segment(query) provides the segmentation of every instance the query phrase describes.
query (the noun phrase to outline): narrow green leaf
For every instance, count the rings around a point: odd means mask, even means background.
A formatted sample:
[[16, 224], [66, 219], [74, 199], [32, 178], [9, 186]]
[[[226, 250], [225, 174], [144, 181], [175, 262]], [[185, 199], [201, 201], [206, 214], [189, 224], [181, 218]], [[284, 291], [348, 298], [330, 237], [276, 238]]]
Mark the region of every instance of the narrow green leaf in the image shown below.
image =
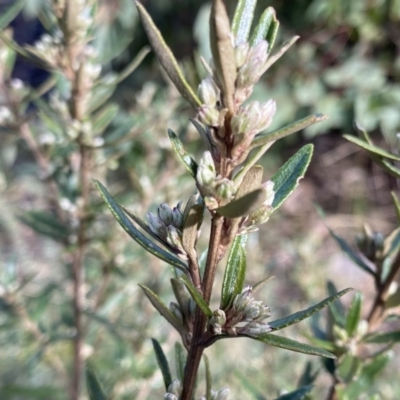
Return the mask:
[[257, 135], [252, 142], [251, 147], [252, 148], [263, 146], [271, 142], [274, 142], [282, 138], [290, 135], [306, 128], [316, 123], [326, 120], [327, 116], [323, 114], [314, 114], [309, 116], [288, 125], [284, 127], [271, 132], [263, 133]]
[[213, 315], [212, 311], [207, 303], [206, 303], [201, 294], [195, 287], [188, 277], [186, 275], [182, 275], [180, 278], [185, 284], [194, 301], [195, 301], [197, 305], [207, 317], [211, 318], [212, 314]]
[[194, 204], [190, 209], [185, 219], [184, 220], [184, 224], [182, 236], [182, 247], [186, 252], [190, 260], [197, 262], [197, 253], [195, 248], [198, 236], [198, 233], [203, 219], [204, 209], [204, 204]]
[[[262, 14], [257, 25], [254, 30], [250, 40], [250, 46], [253, 47], [259, 43], [262, 40], [266, 39], [271, 26], [273, 20], [277, 21], [276, 19], [276, 15], [275, 11], [272, 7], [268, 7]], [[270, 51], [271, 46], [269, 46]]]
[[391, 192], [391, 194], [394, 204], [398, 221], [399, 224], [400, 222], [400, 201], [395, 192]]
[[[330, 312], [333, 318], [335, 323], [340, 327], [344, 329], [346, 325], [346, 321], [345, 314], [346, 316], [346, 311], [340, 299], [337, 300], [339, 301], [336, 301], [330, 304], [329, 309]], [[333, 282], [329, 281], [327, 283], [327, 290], [329, 295], [332, 296], [336, 294], [338, 292], [336, 287]]]
[[345, 354], [343, 358], [341, 358], [338, 366], [336, 372], [340, 380], [346, 384], [348, 384], [356, 379], [361, 370], [362, 366], [361, 360], [357, 357], [349, 353]]
[[124, 80], [135, 71], [150, 51], [150, 47], [148, 46], [144, 46], [139, 52], [132, 60], [117, 76], [114, 82], [113, 82], [115, 85], [118, 84]]
[[[396, 178], [400, 178], [400, 168], [398, 168], [392, 164], [392, 163], [385, 159], [380, 159], [381, 163], [378, 162], [381, 167], [388, 173]], [[374, 157], [374, 161], [376, 161], [375, 159]]]
[[348, 289], [343, 290], [313, 306], [305, 310], [297, 312], [287, 317], [270, 322], [268, 323], [274, 330], [278, 330], [282, 329], [299, 322], [309, 317], [322, 309], [334, 301], [347, 293], [354, 289], [350, 288], [346, 288]]
[[205, 126], [204, 126], [197, 120], [193, 118], [190, 118], [190, 120], [198, 132], [200, 136], [206, 145], [207, 145], [208, 149], [212, 149], [214, 146], [211, 141], [210, 139], [209, 128]]
[[186, 352], [184, 348], [180, 342], [176, 342], [175, 345], [175, 363], [177, 376], [180, 381], [183, 382], [185, 365], [186, 363]]
[[238, 199], [232, 201], [226, 205], [222, 207], [217, 208], [215, 211], [219, 214], [227, 218], [238, 218], [243, 216], [248, 215], [257, 210], [262, 205], [265, 200], [266, 196], [265, 190], [261, 189], [258, 189]]
[[62, 241], [67, 239], [71, 232], [69, 228], [60, 221], [58, 219], [56, 216], [48, 212], [36, 211], [31, 211], [19, 216], [20, 221], [42, 235], [52, 238], [54, 240]]
[[181, 162], [191, 175], [196, 179], [197, 170], [198, 166], [194, 159], [186, 152], [184, 148], [182, 143], [178, 137], [172, 130], [168, 129], [168, 135], [170, 139], [172, 147]]
[[225, 310], [236, 295], [242, 292], [246, 269], [246, 254], [245, 247], [247, 240], [247, 235], [237, 235], [235, 238], [231, 247], [225, 271], [221, 293], [221, 302], [220, 309]]
[[163, 317], [181, 334], [184, 332], [184, 329], [181, 322], [175, 316], [159, 297], [159, 296], [155, 294], [152, 290], [143, 285], [139, 284], [139, 286], [144, 292], [152, 304]]
[[277, 398], [276, 400], [300, 400], [304, 399], [307, 394], [313, 389], [313, 385], [308, 385], [300, 388], [292, 392], [283, 395]]
[[166, 251], [150, 240], [139, 231], [127, 217], [122, 209], [115, 201], [104, 186], [100, 182], [95, 180], [95, 184], [100, 192], [104, 200], [112, 213], [118, 222], [127, 233], [140, 245], [147, 251], [164, 261], [186, 273], [187, 273], [187, 267], [180, 259]]
[[317, 346], [335, 354], [338, 350], [341, 350], [333, 342], [319, 338], [317, 338], [314, 336], [308, 335], [304, 335], [310, 342]]
[[137, 0], [136, 3], [141, 20], [148, 37], [150, 44], [167, 74], [182, 96], [195, 108], [201, 106], [201, 102], [184, 77], [182, 72], [172, 52], [165, 42], [160, 32], [155, 25], [150, 16], [142, 5]]
[[152, 342], [154, 351], [156, 356], [157, 362], [162, 374], [166, 391], [168, 391], [168, 388], [172, 382], [172, 378], [168, 362], [160, 344], [159, 343], [156, 339], [152, 338]]
[[86, 380], [89, 398], [91, 400], [107, 400], [107, 398], [103, 391], [99, 382], [93, 371], [91, 371], [88, 367], [86, 370]]
[[276, 18], [273, 18], [273, 19], [270, 26], [266, 36], [266, 39], [269, 45], [268, 48], [268, 52], [271, 52], [274, 46], [276, 38], [279, 28], [280, 23], [279, 22]]
[[185, 285], [180, 279], [172, 278], [171, 279], [171, 285], [176, 299], [184, 316], [186, 320], [188, 320], [190, 316], [190, 311], [189, 306], [190, 296], [187, 290]]
[[[297, 352], [306, 354], [313, 355], [335, 359], [335, 355], [325, 350], [303, 343], [284, 337], [268, 333], [264, 333], [258, 336], [246, 336], [253, 339], [273, 346], [278, 347]], [[237, 336], [242, 336], [241, 334]]]
[[383, 344], [387, 344], [396, 342], [400, 342], [400, 331], [391, 331], [393, 332], [379, 333], [378, 333], [366, 336], [363, 340], [363, 342], [370, 343]]
[[235, 108], [233, 99], [235, 91], [235, 85], [237, 73], [235, 51], [232, 43], [229, 19], [223, 0], [213, 0], [210, 18], [210, 44], [217, 77], [218, 80], [222, 86], [223, 98], [223, 106], [226, 107], [233, 115]]
[[232, 31], [234, 35], [235, 41], [235, 46], [237, 46], [247, 42], [253, 19], [254, 15], [254, 10], [258, 0], [239, 0], [237, 4], [235, 12], [232, 23]]
[[310, 162], [313, 151], [313, 145], [309, 144], [304, 146], [281, 167], [271, 180], [274, 182], [274, 190], [275, 194], [272, 206], [275, 211], [295, 189], [298, 185], [299, 180], [303, 177]]
[[119, 106], [113, 103], [109, 104], [92, 116], [92, 129], [91, 134], [96, 135], [100, 135], [107, 127], [112, 121], [117, 114], [119, 110]]
[[270, 280], [274, 278], [274, 276], [272, 276], [264, 278], [258, 282], [254, 285], [253, 285], [252, 289], [252, 293], [254, 293], [259, 290], [260, 290], [261, 287]]
[[362, 299], [362, 295], [360, 292], [356, 292], [350, 305], [348, 313], [346, 319], [346, 330], [350, 337], [352, 337], [356, 331], [360, 320], [361, 315]]
[[0, 17], [0, 30], [4, 30], [14, 19], [19, 13], [25, 5], [25, 1], [21, 0], [15, 0], [12, 2], [8, 4], [12, 4], [4, 11], [4, 8]]
[[400, 161], [400, 157], [393, 154], [381, 148], [374, 145], [369, 144], [364, 141], [363, 140], [353, 136], [346, 134], [342, 136], [349, 141], [355, 144], [363, 149], [368, 151], [375, 155], [383, 157], [389, 159], [393, 160]]
[[351, 247], [345, 240], [336, 234], [328, 227], [327, 227], [331, 235], [335, 240], [341, 249], [341, 250], [345, 252], [350, 259], [357, 265], [366, 272], [374, 276], [376, 275], [372, 268], [367, 264], [367, 261], [364, 261], [360, 254], [359, 254], [354, 250]]
[[204, 353], [203, 356], [203, 357], [205, 365], [205, 369], [206, 387], [206, 400], [212, 400], [212, 377], [210, 368], [210, 364], [208, 358]]

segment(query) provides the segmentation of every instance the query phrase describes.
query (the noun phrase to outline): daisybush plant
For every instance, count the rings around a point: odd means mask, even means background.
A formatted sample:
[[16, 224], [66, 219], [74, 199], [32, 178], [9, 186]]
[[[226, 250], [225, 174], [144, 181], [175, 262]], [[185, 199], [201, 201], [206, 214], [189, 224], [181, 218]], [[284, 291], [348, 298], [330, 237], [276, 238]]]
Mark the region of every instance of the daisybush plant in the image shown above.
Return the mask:
[[[380, 378], [381, 373], [393, 356], [391, 350], [400, 340], [399, 318], [400, 290], [397, 277], [400, 269], [400, 203], [395, 192], [391, 192], [398, 221], [394, 230], [386, 235], [380, 232], [375, 232], [369, 225], [365, 224], [363, 230], [356, 238], [356, 247], [349, 243], [336, 233], [329, 229], [331, 235], [338, 245], [354, 263], [358, 267], [373, 278], [374, 287], [370, 289], [373, 294], [371, 307], [366, 309], [364, 293], [356, 292], [347, 310], [340, 300], [329, 307], [329, 320], [325, 329], [315, 320], [312, 326], [314, 336], [309, 339], [316, 345], [320, 346], [336, 355], [336, 360], [326, 360], [323, 364], [332, 377], [332, 381], [327, 400], [346, 400], [363, 398], [371, 400], [381, 398], [376, 389], [375, 382]], [[386, 172], [396, 178], [400, 178], [400, 171], [395, 162], [400, 161], [400, 157], [374, 144], [370, 136], [358, 123], [357, 128], [360, 138], [350, 135], [344, 135], [345, 138], [367, 152], [371, 159]], [[328, 283], [328, 292], [333, 294], [336, 290], [332, 283]], [[367, 287], [363, 292], [367, 293]]]
[[[254, 86], [265, 72], [294, 44], [298, 37], [294, 37], [273, 53], [279, 23], [272, 8], [267, 8], [250, 34], [256, 0], [243, 0], [239, 1], [231, 24], [223, 0], [213, 0], [210, 19], [210, 38], [212, 61], [201, 60], [208, 76], [200, 82], [197, 94], [186, 81], [175, 58], [142, 5], [137, 3], [140, 17], [152, 47], [166, 73], [181, 94], [195, 110], [197, 116], [192, 121], [207, 148], [198, 163], [186, 152], [180, 139], [171, 129], [167, 132], [176, 155], [193, 179], [197, 191], [184, 203], [180, 202], [173, 208], [164, 203], [159, 206], [156, 214], [147, 213], [147, 223], [123, 206], [118, 204], [100, 182], [95, 183], [117, 221], [132, 238], [147, 251], [173, 267], [171, 286], [177, 301], [167, 306], [156, 293], [144, 285], [140, 285], [153, 306], [180, 333], [182, 344], [176, 345], [177, 372], [173, 377], [168, 362], [158, 342], [153, 338], [154, 349], [163, 375], [166, 393], [163, 399], [188, 400], [194, 398], [199, 367], [205, 349], [219, 340], [243, 337], [293, 351], [335, 359], [333, 354], [323, 349], [278, 335], [276, 332], [309, 317], [349, 291], [344, 290], [307, 309], [277, 320], [269, 321], [270, 308], [262, 302], [255, 299], [254, 294], [267, 280], [263, 279], [252, 287], [246, 285], [246, 241], [249, 234], [258, 229], [294, 190], [305, 173], [312, 155], [313, 145], [305, 145], [283, 165], [274, 176], [263, 182], [263, 168], [256, 163], [277, 140], [325, 119], [324, 115], [312, 115], [275, 131], [265, 132], [277, 111], [275, 101], [271, 99], [263, 103], [249, 100]], [[212, 218], [205, 265], [200, 267], [197, 243], [206, 213]], [[206, 387], [201, 399], [228, 399], [229, 389], [213, 390], [209, 365], [205, 357], [206, 375]], [[218, 295], [213, 292], [215, 274], [227, 254], [223, 283]], [[301, 398], [313, 388], [307, 386], [281, 398], [290, 399]], [[92, 376], [90, 383], [92, 393], [102, 393], [99, 384]], [[213, 294], [219, 298], [219, 308], [211, 309], [210, 303]]]

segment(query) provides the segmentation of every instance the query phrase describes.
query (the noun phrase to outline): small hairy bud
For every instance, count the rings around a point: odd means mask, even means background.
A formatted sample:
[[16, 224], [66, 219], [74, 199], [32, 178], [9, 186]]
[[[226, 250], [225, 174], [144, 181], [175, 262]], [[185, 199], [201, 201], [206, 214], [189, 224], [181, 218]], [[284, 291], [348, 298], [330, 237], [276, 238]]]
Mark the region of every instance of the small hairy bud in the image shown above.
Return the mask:
[[199, 97], [203, 104], [211, 107], [215, 107], [216, 105], [220, 100], [220, 91], [215, 82], [211, 77], [202, 80], [199, 86]]
[[246, 334], [250, 336], [256, 336], [261, 334], [270, 332], [272, 329], [268, 324], [260, 322], [254, 321], [252, 321], [240, 330], [239, 333], [244, 334]]
[[214, 161], [212, 157], [211, 152], [208, 151], [204, 152], [199, 164], [196, 177], [198, 183], [206, 188], [211, 185], [214, 181], [216, 177], [216, 171]]
[[174, 379], [168, 387], [168, 393], [173, 394], [177, 396], [179, 396], [181, 392], [182, 388], [181, 382], [177, 379]]
[[164, 396], [164, 400], [179, 400], [178, 396], [177, 396], [174, 394], [170, 393], [166, 393]]
[[219, 390], [215, 393], [214, 394], [212, 398], [214, 399], [212, 400], [227, 400], [230, 392], [229, 388], [226, 387]]
[[213, 328], [215, 334], [217, 334], [217, 335], [222, 333], [222, 327], [225, 325], [226, 321], [226, 316], [224, 311], [219, 309], [215, 311], [214, 311], [213, 315], [210, 319], [210, 324]]

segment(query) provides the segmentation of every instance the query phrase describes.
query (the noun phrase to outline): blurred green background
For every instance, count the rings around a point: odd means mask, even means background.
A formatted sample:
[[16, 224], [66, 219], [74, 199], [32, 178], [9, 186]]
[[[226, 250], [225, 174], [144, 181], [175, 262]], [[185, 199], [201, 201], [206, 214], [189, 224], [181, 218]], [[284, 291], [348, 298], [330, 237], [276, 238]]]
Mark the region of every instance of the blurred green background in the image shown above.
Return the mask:
[[[296, 34], [302, 38], [262, 77], [253, 98], [277, 100], [277, 112], [271, 130], [315, 112], [327, 114], [330, 119], [277, 143], [263, 160], [267, 178], [304, 143], [315, 143], [315, 155], [308, 172], [300, 187], [279, 212], [249, 240], [248, 283], [252, 284], [265, 276], [276, 276], [260, 295], [276, 318], [306, 307], [326, 296], [326, 280], [333, 280], [339, 289], [350, 286], [363, 291], [367, 302], [373, 286], [369, 277], [362, 275], [336, 247], [313, 207], [316, 202], [328, 213], [327, 224], [350, 241], [366, 222], [375, 230], [387, 233], [396, 225], [389, 191], [398, 190], [398, 182], [373, 165], [366, 154], [341, 138], [343, 133], [353, 133], [355, 120], [371, 133], [377, 143], [397, 153], [400, 127], [400, 0], [312, 0], [260, 1], [258, 12], [273, 5], [281, 24], [278, 44]], [[69, 301], [71, 290], [64, 251], [49, 235], [40, 235], [20, 218], [24, 213], [45, 206], [46, 190], [32, 158], [23, 141], [2, 130], [1, 166], [0, 263], [0, 399], [67, 399], [66, 390], [73, 326]], [[158, 260], [151, 259], [128, 238], [105, 209], [98, 206], [95, 228], [103, 233], [104, 248], [100, 242], [86, 257], [87, 334], [85, 351], [106, 392], [114, 399], [156, 399], [162, 396], [163, 384], [152, 350], [150, 337], [156, 337], [172, 360], [174, 342], [179, 339], [153, 309], [136, 284], [143, 283], [155, 290], [167, 303], [173, 298], [168, 285], [170, 270]], [[138, 128], [131, 141], [120, 147], [117, 162], [106, 174], [110, 192], [119, 193], [121, 201], [141, 215], [165, 201], [172, 205], [187, 197], [193, 189], [192, 182], [174, 159], [167, 140], [166, 129], [171, 128], [180, 134], [189, 150], [198, 160], [202, 149], [199, 139], [187, 119], [195, 116], [167, 81], [154, 57], [151, 53], [133, 74], [121, 83], [110, 100], [121, 106], [120, 118]], [[240, 340], [219, 343], [208, 351], [214, 375], [215, 389], [229, 385], [234, 399], [251, 399], [247, 386], [254, 386], [270, 400], [284, 390], [294, 390], [308, 361], [314, 370], [320, 370], [320, 360]], [[199, 66], [199, 55], [209, 58], [207, 24], [209, 2], [197, 0], [142, 1], [182, 66], [192, 86], [196, 87], [203, 73]], [[104, 0], [100, 2], [99, 27], [94, 36], [94, 44], [104, 55], [103, 73], [122, 70], [147, 42], [132, 0]], [[23, 42], [38, 36], [47, 29], [40, 26], [44, 1], [27, 0], [24, 12], [12, 24], [16, 40]], [[373, 386], [369, 395], [376, 393], [383, 399], [395, 399], [400, 390], [398, 379], [400, 357], [394, 356], [391, 364]], [[12, 76], [35, 86], [43, 80], [44, 73], [19, 59]], [[321, 369], [312, 398], [323, 399], [331, 380]], [[306, 322], [289, 335], [302, 341], [310, 330]], [[4, 298], [5, 287], [19, 286], [14, 299]], [[99, 291], [106, 293], [99, 304], [95, 304]], [[3, 1], [0, 7], [5, 8], [11, 3]], [[228, 2], [232, 12], [236, 2]], [[200, 244], [204, 250], [206, 243], [204, 237]]]

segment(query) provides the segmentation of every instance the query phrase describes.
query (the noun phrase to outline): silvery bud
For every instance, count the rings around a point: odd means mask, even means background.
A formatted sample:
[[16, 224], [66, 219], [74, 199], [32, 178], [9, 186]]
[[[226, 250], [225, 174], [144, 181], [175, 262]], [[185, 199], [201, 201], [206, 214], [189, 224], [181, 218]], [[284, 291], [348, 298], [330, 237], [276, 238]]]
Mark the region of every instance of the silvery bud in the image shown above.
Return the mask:
[[240, 88], [252, 86], [257, 83], [260, 78], [263, 71], [263, 67], [266, 62], [268, 58], [268, 43], [266, 40], [262, 40], [256, 45], [250, 48], [249, 52], [248, 52], [246, 61], [243, 66], [239, 69], [237, 79], [237, 87]]
[[199, 163], [196, 178], [198, 183], [202, 186], [206, 187], [211, 185], [214, 181], [216, 177], [216, 171], [214, 161], [210, 151], [205, 151]]
[[240, 107], [239, 111], [232, 119], [232, 130], [235, 135], [244, 135], [254, 137], [256, 134], [265, 129], [271, 124], [273, 117], [276, 111], [276, 104], [274, 100], [271, 99], [264, 103], [256, 101], [251, 102], [244, 107]]
[[245, 63], [246, 62], [249, 51], [249, 42], [245, 42], [235, 47], [235, 55], [236, 65], [237, 69], [240, 69]]
[[172, 225], [178, 229], [182, 229], [183, 221], [183, 215], [180, 209], [181, 203], [178, 203], [177, 207], [174, 207], [172, 210], [165, 202], [158, 207], [158, 215], [160, 219], [164, 222], [166, 226]]
[[252, 321], [240, 330], [239, 333], [244, 334], [246, 334], [250, 336], [257, 336], [261, 334], [270, 332], [272, 329], [268, 324], [260, 322], [254, 321]]
[[260, 313], [258, 317], [257, 316], [257, 321], [263, 321], [265, 319], [269, 318], [271, 315], [270, 308], [267, 306], [263, 305], [260, 310]]
[[243, 289], [241, 293], [236, 296], [233, 302], [233, 308], [238, 311], [240, 311], [244, 310], [247, 305], [252, 301], [251, 295], [252, 291], [252, 286], [248, 286]]
[[206, 105], [202, 105], [198, 110], [198, 120], [202, 123], [209, 126], [215, 126], [215, 127], [219, 125], [219, 116], [220, 114], [218, 110], [214, 107]]
[[271, 206], [273, 202], [275, 196], [274, 187], [274, 182], [270, 180], [269, 180], [262, 184], [261, 188], [264, 189], [264, 190], [266, 194], [266, 199], [263, 204], [265, 206]]
[[167, 236], [167, 228], [164, 222], [157, 216], [151, 213], [147, 213], [146, 215], [148, 220], [148, 225], [151, 231], [158, 236], [163, 239]]
[[182, 388], [181, 383], [178, 379], [174, 379], [168, 387], [168, 393], [175, 394], [173, 395], [179, 396], [181, 392]]
[[233, 195], [235, 192], [235, 187], [234, 182], [230, 180], [225, 178], [218, 182], [215, 189], [218, 196], [223, 199], [231, 199]]
[[257, 318], [258, 318], [261, 313], [261, 310], [264, 304], [260, 301], [256, 301], [252, 300], [246, 307], [243, 312], [244, 316], [243, 319], [246, 321], [252, 321]]
[[164, 400], [179, 400], [178, 396], [177, 396], [174, 394], [170, 393], [166, 393], [164, 396]]
[[199, 86], [199, 97], [203, 104], [214, 108], [216, 105], [220, 100], [220, 91], [215, 82], [211, 77], [202, 80]]
[[213, 397], [213, 400], [227, 400], [230, 392], [229, 388], [223, 388], [216, 392]]
[[219, 309], [213, 312], [213, 316], [210, 319], [210, 324], [213, 328], [215, 334], [217, 334], [217, 335], [222, 333], [222, 327], [225, 325], [226, 321], [226, 316], [224, 311]]
[[166, 239], [167, 243], [183, 254], [187, 253], [183, 250], [182, 244], [181, 233], [178, 229], [171, 225], [167, 227], [167, 232]]

